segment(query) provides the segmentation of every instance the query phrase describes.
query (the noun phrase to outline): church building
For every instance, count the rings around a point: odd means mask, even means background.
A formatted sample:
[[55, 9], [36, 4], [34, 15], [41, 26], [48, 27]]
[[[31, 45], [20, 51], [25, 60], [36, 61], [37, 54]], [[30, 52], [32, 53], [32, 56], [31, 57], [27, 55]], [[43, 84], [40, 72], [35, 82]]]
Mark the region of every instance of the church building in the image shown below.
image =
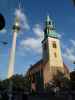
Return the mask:
[[58, 73], [63, 73], [61, 74], [65, 75], [65, 77], [69, 78], [69, 71], [66, 65], [64, 64], [61, 53], [60, 42], [57, 32], [56, 32], [54, 23], [48, 15], [46, 18], [44, 32], [44, 40], [42, 42], [42, 51], [43, 51], [42, 55], [42, 59], [38, 61], [38, 62], [33, 65], [31, 65], [27, 73], [27, 75], [31, 81], [31, 85], [34, 90], [38, 89], [36, 90], [40, 91], [47, 86], [47, 84], [51, 83], [53, 81], [54, 77], [58, 75]]

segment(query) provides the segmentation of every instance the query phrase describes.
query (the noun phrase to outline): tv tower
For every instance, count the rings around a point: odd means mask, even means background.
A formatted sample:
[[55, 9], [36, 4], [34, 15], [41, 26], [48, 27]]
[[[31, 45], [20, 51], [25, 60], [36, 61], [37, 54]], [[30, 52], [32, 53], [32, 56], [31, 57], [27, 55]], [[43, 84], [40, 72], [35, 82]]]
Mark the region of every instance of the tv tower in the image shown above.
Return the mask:
[[18, 33], [20, 29], [20, 24], [18, 15], [16, 15], [15, 21], [13, 27], [13, 35], [12, 46], [10, 52], [9, 58], [8, 69], [8, 77], [7, 75], [8, 78], [12, 77], [14, 73], [14, 69], [15, 57], [16, 45], [16, 41]]

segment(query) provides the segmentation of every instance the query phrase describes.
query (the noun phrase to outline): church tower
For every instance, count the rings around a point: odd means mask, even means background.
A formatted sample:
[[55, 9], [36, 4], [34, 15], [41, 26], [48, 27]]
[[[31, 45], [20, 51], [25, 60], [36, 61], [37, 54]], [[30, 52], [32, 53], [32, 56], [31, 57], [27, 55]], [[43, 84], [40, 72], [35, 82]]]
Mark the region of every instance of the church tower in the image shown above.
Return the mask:
[[[59, 40], [57, 32], [56, 32], [54, 23], [50, 18], [48, 15], [46, 18], [44, 32], [44, 40], [42, 42], [43, 56], [41, 60], [40, 60], [36, 63], [30, 67], [27, 73], [28, 80], [29, 78], [31, 82], [30, 86], [31, 88], [32, 89], [31, 85], [32, 86], [33, 81], [35, 85], [34, 86], [33, 89], [36, 89], [36, 91], [42, 91], [44, 89], [50, 84], [50, 85], [55, 84], [55, 85], [58, 84], [60, 86], [64, 86], [68, 84], [65, 84], [64, 78], [69, 79], [69, 71], [67, 67], [63, 62], [62, 55], [61, 56], [60, 40]], [[57, 84], [56, 82], [55, 80], [57, 80]]]
[[44, 71], [43, 75], [44, 73], [44, 84], [47, 83], [48, 83], [48, 81], [52, 80], [53, 76], [57, 74], [57, 71], [63, 72], [64, 74], [63, 62], [61, 54], [60, 43], [60, 41], [58, 37], [57, 33], [55, 29], [55, 26], [53, 22], [48, 15], [45, 22], [44, 36], [44, 40], [42, 41], [43, 55], [43, 62], [47, 65], [45, 65], [44, 69], [43, 73]]

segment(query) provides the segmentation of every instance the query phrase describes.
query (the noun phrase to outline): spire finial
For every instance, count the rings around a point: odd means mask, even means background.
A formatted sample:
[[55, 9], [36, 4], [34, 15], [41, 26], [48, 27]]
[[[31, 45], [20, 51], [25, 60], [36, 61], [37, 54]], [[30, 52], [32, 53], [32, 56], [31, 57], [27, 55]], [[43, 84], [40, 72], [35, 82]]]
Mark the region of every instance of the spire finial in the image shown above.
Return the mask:
[[18, 8], [21, 9], [21, 5], [19, 1], [19, 3]]
[[50, 20], [50, 19], [49, 15], [47, 15], [46, 20], [48, 23]]
[[18, 0], [18, 9], [20, 10], [24, 9], [23, 8], [22, 0]]

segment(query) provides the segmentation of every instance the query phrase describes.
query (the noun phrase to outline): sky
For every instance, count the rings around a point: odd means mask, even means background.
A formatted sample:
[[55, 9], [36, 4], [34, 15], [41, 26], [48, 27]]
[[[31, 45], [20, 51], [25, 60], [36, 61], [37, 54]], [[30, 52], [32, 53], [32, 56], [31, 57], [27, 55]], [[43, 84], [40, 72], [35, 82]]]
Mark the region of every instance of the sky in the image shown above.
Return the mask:
[[[45, 23], [46, 16], [49, 15], [53, 21], [54, 21], [56, 26], [56, 30], [58, 34], [60, 40], [60, 44], [62, 53], [63, 60], [70, 70], [70, 71], [74, 69], [75, 69], [75, 64], [74, 66], [73, 62], [75, 59], [75, 8], [73, 4], [72, 5], [72, 0], [0, 0], [0, 13], [4, 16], [6, 24], [3, 30], [1, 31], [0, 32], [0, 79], [4, 79], [8, 77], [7, 76], [9, 57], [10, 49], [12, 45], [12, 39], [13, 33], [12, 29], [14, 22], [15, 16], [18, 15], [20, 19], [21, 30], [20, 31], [18, 34], [17, 40], [16, 55], [14, 68], [14, 74], [18, 73], [19, 74], [25, 74], [27, 70], [30, 66], [31, 65], [35, 63], [42, 58], [42, 50], [41, 41], [42, 41], [44, 36], [43, 31]], [[7, 41], [8, 43], [6, 46], [2, 44], [2, 41]], [[20, 4], [20, 11], [18, 8]]]

